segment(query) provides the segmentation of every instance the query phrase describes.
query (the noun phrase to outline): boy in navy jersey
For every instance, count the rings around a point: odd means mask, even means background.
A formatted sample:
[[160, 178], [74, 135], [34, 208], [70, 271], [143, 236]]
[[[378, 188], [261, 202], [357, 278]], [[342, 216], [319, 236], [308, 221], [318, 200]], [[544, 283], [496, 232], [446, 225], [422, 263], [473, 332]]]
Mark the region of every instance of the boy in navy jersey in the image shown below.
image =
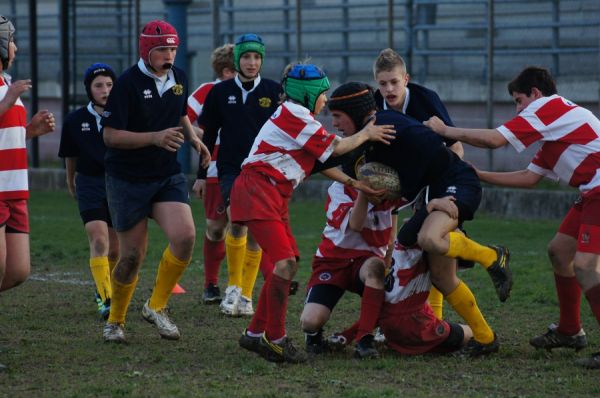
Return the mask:
[[101, 63], [94, 63], [84, 72], [84, 84], [89, 101], [88, 105], [68, 114], [63, 126], [58, 157], [65, 158], [67, 186], [71, 195], [77, 200], [81, 218], [88, 238], [90, 249], [90, 269], [96, 286], [98, 310], [103, 319], [107, 319], [109, 315], [111, 294], [110, 273], [118, 260], [119, 254], [117, 237], [111, 223], [106, 196], [106, 191], [104, 163], [105, 147], [102, 134], [101, 117], [109, 94], [116, 79], [115, 73], [108, 65]]
[[[483, 355], [499, 350], [496, 337], [478, 309], [475, 298], [469, 288], [456, 275], [455, 257], [476, 261], [487, 269], [497, 289], [510, 291], [512, 280], [507, 261], [508, 251], [503, 247], [492, 248], [480, 245], [454, 230], [464, 221], [472, 219], [481, 198], [481, 188], [475, 171], [454, 153], [448, 149], [442, 139], [416, 119], [396, 111], [386, 110], [375, 113], [375, 109], [355, 108], [352, 102], [346, 100], [337, 102], [331, 101], [329, 105], [333, 118], [345, 118], [360, 121], [362, 126], [374, 113], [378, 124], [394, 124], [398, 136], [390, 145], [368, 144], [366, 150], [366, 162], [377, 161], [393, 167], [399, 174], [403, 197], [412, 202], [427, 185], [429, 200], [451, 196], [456, 208], [451, 211], [428, 211], [423, 225], [418, 232], [418, 244], [429, 255], [432, 282], [444, 295], [449, 303], [467, 322], [474, 332], [474, 338], [466, 348], [470, 355]], [[363, 90], [360, 95], [369, 96], [374, 94], [369, 90]], [[355, 128], [353, 124], [343, 123], [348, 128]], [[358, 98], [358, 92], [354, 92], [353, 100]], [[351, 89], [345, 97], [353, 94]], [[342, 131], [349, 135], [353, 131]], [[402, 236], [402, 228], [397, 235]]]
[[187, 81], [184, 72], [173, 65], [179, 40], [176, 30], [166, 22], [156, 20], [145, 25], [139, 39], [140, 60], [120, 76], [111, 92], [103, 115], [104, 139], [107, 149], [105, 160], [108, 200], [113, 226], [117, 233], [122, 256], [113, 271], [111, 280], [112, 292], [111, 311], [102, 335], [105, 341], [125, 342], [124, 326], [127, 309], [138, 280], [138, 273], [146, 253], [148, 228], [147, 221], [151, 216], [164, 232], [169, 242], [160, 262], [152, 295], [143, 306], [142, 315], [148, 322], [155, 324], [161, 337], [168, 339], [179, 339], [180, 333], [165, 311], [171, 292], [191, 260], [195, 239], [195, 227], [188, 199], [187, 178], [182, 174], [175, 152], [187, 138], [200, 153], [207, 167], [211, 154], [195, 133], [186, 113]]
[[[260, 129], [277, 108], [282, 89], [280, 84], [272, 80], [262, 78], [259, 72], [264, 61], [265, 47], [261, 37], [255, 34], [243, 34], [237, 40], [234, 47], [234, 63], [237, 73], [236, 77], [214, 86], [207, 96], [198, 124], [204, 131], [203, 140], [212, 151], [218, 135], [220, 142], [217, 162], [218, 180], [224, 205], [230, 207], [230, 192], [234, 181], [240, 173], [242, 161], [249, 155], [252, 144]], [[220, 309], [226, 315], [250, 315], [254, 313], [252, 303], [252, 294], [262, 255], [262, 251], [251, 235], [247, 234], [247, 228], [241, 224], [232, 222], [225, 239], [228, 273], [228, 284]]]

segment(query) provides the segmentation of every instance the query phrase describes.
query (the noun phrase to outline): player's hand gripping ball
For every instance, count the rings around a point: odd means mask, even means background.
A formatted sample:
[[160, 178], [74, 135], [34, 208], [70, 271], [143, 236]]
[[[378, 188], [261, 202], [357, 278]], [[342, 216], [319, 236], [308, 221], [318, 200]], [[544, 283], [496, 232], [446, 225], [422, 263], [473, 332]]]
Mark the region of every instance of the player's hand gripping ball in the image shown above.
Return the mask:
[[368, 184], [372, 188], [376, 190], [386, 189], [386, 192], [383, 197], [385, 199], [397, 199], [401, 198], [400, 188], [401, 188], [399, 176], [397, 172], [393, 168], [378, 162], [370, 162], [364, 164], [358, 169], [357, 174], [358, 179]]

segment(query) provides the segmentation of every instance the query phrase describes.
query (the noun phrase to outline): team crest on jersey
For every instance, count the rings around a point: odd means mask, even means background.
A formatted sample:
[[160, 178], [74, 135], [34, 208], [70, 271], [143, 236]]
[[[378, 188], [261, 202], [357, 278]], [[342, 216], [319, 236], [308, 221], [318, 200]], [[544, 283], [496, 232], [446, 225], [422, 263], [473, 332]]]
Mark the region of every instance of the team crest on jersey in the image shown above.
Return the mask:
[[176, 84], [176, 85], [172, 87], [173, 94], [178, 96], [183, 95], [184, 89], [183, 90], [183, 85], [180, 84]]
[[449, 194], [456, 194], [457, 192], [457, 187], [455, 186], [448, 186], [446, 190], [446, 193]]
[[581, 235], [580, 243], [584, 245], [589, 245], [590, 241], [590, 236], [588, 232], [583, 232]]
[[329, 281], [332, 277], [332, 275], [331, 274], [327, 272], [324, 272], [319, 275], [319, 280], [322, 281]]
[[148, 99], [152, 98], [152, 93], [150, 89], [146, 89], [143, 91], [144, 99]]
[[259, 106], [260, 106], [264, 108], [268, 108], [270, 107], [272, 102], [270, 98], [266, 97], [262, 97], [258, 99]]
[[91, 130], [90, 125], [89, 123], [85, 122], [84, 121], [81, 125], [81, 131], [84, 132], [89, 132]]
[[234, 104], [238, 103], [236, 101], [236, 97], [233, 95], [232, 95], [228, 97], [228, 104]]

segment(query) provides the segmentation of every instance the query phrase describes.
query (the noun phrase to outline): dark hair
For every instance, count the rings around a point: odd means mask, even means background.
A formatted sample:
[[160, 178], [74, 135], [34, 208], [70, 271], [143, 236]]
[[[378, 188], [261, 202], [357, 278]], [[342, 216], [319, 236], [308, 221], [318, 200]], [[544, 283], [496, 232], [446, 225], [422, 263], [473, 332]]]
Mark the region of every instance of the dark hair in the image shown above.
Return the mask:
[[521, 71], [518, 76], [508, 83], [508, 91], [511, 96], [514, 93], [520, 93], [530, 96], [533, 87], [537, 88], [545, 96], [550, 96], [557, 93], [556, 85], [552, 76], [548, 70], [544, 68], [530, 66]]
[[347, 114], [354, 124], [356, 131], [361, 130], [365, 125], [364, 121], [366, 116], [377, 109], [373, 88], [367, 84], [359, 82], [348, 82], [338, 87], [332, 94], [327, 104], [330, 111], [338, 110]]

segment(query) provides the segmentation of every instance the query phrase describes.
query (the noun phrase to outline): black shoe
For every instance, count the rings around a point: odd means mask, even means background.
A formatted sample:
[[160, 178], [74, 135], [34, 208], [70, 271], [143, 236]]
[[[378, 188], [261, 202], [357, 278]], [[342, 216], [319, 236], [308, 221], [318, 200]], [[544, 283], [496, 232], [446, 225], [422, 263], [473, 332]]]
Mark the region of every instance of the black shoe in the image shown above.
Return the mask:
[[260, 353], [260, 343], [261, 337], [248, 336], [246, 328], [239, 340], [239, 346], [251, 352]]
[[497, 353], [499, 350], [499, 344], [497, 336], [494, 333], [494, 340], [488, 344], [484, 344], [477, 341], [473, 338], [470, 339], [466, 346], [463, 347], [459, 352], [461, 356], [477, 357], [489, 355], [493, 353]]
[[577, 334], [571, 336], [562, 334], [557, 331], [557, 327], [555, 324], [551, 324], [548, 329], [547, 333], [535, 337], [530, 340], [530, 344], [537, 349], [546, 349], [549, 351], [554, 348], [559, 348], [563, 347], [568, 348], [572, 348], [576, 351], [580, 351], [587, 346], [587, 338], [585, 333], [582, 328]]
[[496, 251], [497, 259], [487, 270], [492, 280], [498, 296], [501, 302], [505, 302], [509, 298], [513, 284], [512, 273], [509, 267], [510, 254], [508, 249], [502, 246], [489, 246]]
[[204, 304], [218, 304], [220, 303], [222, 299], [220, 289], [219, 287], [209, 282], [208, 287], [204, 289], [203, 298]]
[[371, 334], [367, 334], [361, 338], [355, 347], [354, 353], [354, 357], [359, 359], [363, 359], [378, 358], [379, 354], [376, 348], [375, 349], [374, 336]]
[[289, 291], [288, 295], [295, 295], [297, 292], [299, 288], [299, 282], [297, 281], [291, 281], [290, 288], [289, 286]]
[[323, 329], [321, 329], [316, 333], [312, 334], [305, 332], [305, 336], [306, 350], [308, 354], [318, 355], [331, 352], [331, 350], [327, 343], [323, 338]]
[[579, 359], [575, 361], [575, 364], [582, 367], [589, 369], [600, 369], [600, 352], [595, 352], [597, 353], [593, 353], [590, 357], [584, 358]]
[[304, 363], [307, 359], [306, 354], [296, 349], [288, 337], [284, 337], [280, 343], [274, 343], [268, 340], [268, 339], [264, 333], [259, 342], [259, 354], [268, 361], [273, 362]]

